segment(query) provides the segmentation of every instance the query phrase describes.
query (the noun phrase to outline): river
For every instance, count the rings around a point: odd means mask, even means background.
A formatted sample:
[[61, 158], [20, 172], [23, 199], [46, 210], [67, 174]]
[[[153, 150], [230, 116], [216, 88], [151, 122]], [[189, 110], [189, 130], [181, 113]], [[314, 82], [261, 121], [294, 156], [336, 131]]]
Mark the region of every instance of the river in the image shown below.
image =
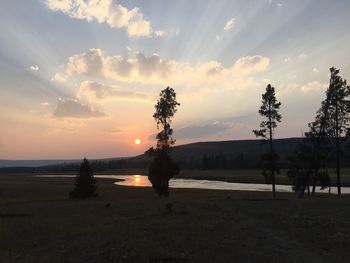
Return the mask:
[[[170, 179], [170, 188], [186, 188], [201, 189], [224, 190], [249, 191], [271, 191], [271, 185], [267, 184], [240, 183], [233, 183], [229, 182], [208, 180], [188, 179]], [[122, 181], [113, 182], [116, 185], [138, 187], [152, 187], [147, 177], [143, 175], [95, 175], [96, 178], [100, 178], [117, 179]], [[291, 185], [276, 185], [276, 192], [293, 192]], [[36, 177], [76, 177], [73, 175], [39, 175]], [[342, 187], [342, 194], [350, 194], [350, 187]], [[328, 189], [320, 190], [318, 186], [315, 192], [322, 193], [328, 193]], [[336, 195], [336, 187], [331, 187], [331, 193]]]

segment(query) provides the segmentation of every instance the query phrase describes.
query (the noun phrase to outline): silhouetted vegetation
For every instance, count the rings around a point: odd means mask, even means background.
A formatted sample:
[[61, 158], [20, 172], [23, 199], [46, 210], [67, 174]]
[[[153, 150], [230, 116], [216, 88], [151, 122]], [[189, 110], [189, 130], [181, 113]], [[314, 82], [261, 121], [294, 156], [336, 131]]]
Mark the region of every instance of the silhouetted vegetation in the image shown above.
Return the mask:
[[259, 110], [260, 115], [267, 119], [260, 123], [260, 130], [252, 130], [257, 137], [261, 137], [268, 140], [270, 148], [269, 152], [262, 155], [261, 158], [262, 173], [266, 179], [267, 182], [272, 184], [272, 189], [274, 198], [276, 196], [275, 185], [275, 173], [279, 172], [277, 165], [278, 158], [279, 158], [278, 154], [274, 151], [273, 146], [273, 134], [274, 130], [277, 126], [277, 122], [280, 122], [282, 117], [278, 111], [280, 107], [281, 103], [276, 100], [274, 87], [269, 84], [266, 88], [266, 92], [262, 96], [262, 104]]
[[149, 173], [148, 177], [156, 193], [160, 195], [168, 196], [169, 180], [175, 175], [179, 173], [179, 167], [170, 157], [170, 148], [176, 141], [172, 138], [173, 130], [170, 125], [174, 115], [177, 111], [177, 107], [180, 105], [177, 101], [175, 92], [172, 88], [168, 87], [161, 91], [156, 105], [155, 106], [155, 112], [153, 116], [157, 123], [157, 128], [162, 130], [156, 135], [157, 145], [155, 149], [152, 147], [145, 153], [154, 157], [154, 158], [149, 168]]
[[310, 186], [312, 186], [312, 195], [315, 191], [316, 184], [320, 185], [322, 189], [326, 187], [330, 187], [330, 181], [327, 167], [328, 153], [325, 148], [322, 148], [322, 144], [316, 139], [312, 138], [308, 138], [308, 139], [302, 142], [299, 147], [290, 158], [290, 168], [287, 173], [293, 185], [294, 190], [297, 192], [299, 197], [303, 197], [306, 189], [310, 196]]
[[96, 191], [97, 187], [96, 184], [96, 180], [94, 177], [93, 172], [89, 163], [87, 159], [85, 158], [84, 157], [83, 161], [80, 166], [79, 173], [76, 177], [75, 180], [75, 186], [74, 190], [70, 192], [70, 198], [84, 198], [97, 196]]
[[347, 85], [346, 80], [342, 79], [339, 75], [339, 70], [333, 67], [329, 69], [331, 73], [329, 87], [326, 94], [326, 101], [322, 102], [321, 110], [325, 112], [324, 125], [323, 129], [325, 134], [328, 138], [335, 138], [335, 142], [334, 140], [330, 141], [335, 143], [332, 144], [333, 151], [335, 155], [337, 174], [337, 191], [339, 196], [341, 193], [340, 162], [341, 156], [342, 156], [340, 144], [340, 140], [345, 140], [346, 136], [349, 132], [350, 112], [350, 87]]
[[[331, 185], [328, 173], [329, 167], [335, 164], [337, 176], [337, 191], [340, 196], [341, 192], [340, 172], [341, 162], [341, 157], [342, 149], [347, 136], [349, 136], [350, 106], [350, 88], [346, 85], [346, 81], [339, 76], [339, 71], [333, 67], [329, 70], [331, 74], [329, 86], [326, 92], [326, 99], [322, 101], [321, 106], [316, 115], [315, 121], [309, 124], [310, 131], [305, 134], [307, 139], [299, 148], [291, 158], [291, 168], [288, 173], [297, 191], [302, 192], [312, 184], [312, 194], [314, 194], [317, 183], [323, 188]], [[300, 193], [301, 197], [304, 194]]]

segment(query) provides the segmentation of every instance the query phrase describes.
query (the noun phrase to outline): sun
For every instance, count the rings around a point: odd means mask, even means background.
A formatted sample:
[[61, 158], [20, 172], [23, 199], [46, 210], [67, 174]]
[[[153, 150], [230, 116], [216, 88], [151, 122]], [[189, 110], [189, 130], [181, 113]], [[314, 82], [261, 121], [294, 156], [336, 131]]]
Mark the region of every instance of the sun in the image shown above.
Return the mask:
[[137, 138], [134, 140], [134, 144], [138, 145], [141, 144], [141, 140], [138, 138]]

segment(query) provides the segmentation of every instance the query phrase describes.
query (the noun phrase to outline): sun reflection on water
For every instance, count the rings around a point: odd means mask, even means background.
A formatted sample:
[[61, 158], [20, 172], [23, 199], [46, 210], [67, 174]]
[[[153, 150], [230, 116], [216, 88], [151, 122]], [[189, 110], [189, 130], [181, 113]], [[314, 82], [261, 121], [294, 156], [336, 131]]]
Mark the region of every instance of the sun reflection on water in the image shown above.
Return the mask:
[[134, 175], [133, 178], [132, 183], [133, 181], [132, 185], [135, 186], [144, 186], [145, 184], [145, 176], [138, 175]]

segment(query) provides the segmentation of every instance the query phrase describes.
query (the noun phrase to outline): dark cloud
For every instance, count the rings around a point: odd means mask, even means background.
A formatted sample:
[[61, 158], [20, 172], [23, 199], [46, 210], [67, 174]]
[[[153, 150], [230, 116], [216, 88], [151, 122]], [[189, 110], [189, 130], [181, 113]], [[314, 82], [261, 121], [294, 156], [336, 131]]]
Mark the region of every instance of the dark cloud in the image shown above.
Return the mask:
[[56, 108], [53, 113], [53, 116], [57, 118], [79, 118], [83, 119], [90, 118], [99, 118], [104, 117], [107, 115], [106, 114], [102, 112], [95, 109], [88, 105], [82, 104], [78, 101], [74, 99], [58, 99]]
[[174, 136], [178, 139], [189, 139], [205, 137], [211, 136], [222, 132], [230, 129], [230, 125], [225, 123], [219, 122], [215, 122], [213, 123], [206, 124], [200, 125], [195, 125], [182, 128], [179, 129], [174, 131]]
[[[210, 123], [199, 125], [194, 125], [185, 127], [178, 129], [174, 129], [174, 138], [179, 139], [191, 139], [209, 137], [213, 135], [227, 131], [227, 130], [231, 129], [231, 125], [227, 123], [217, 122], [212, 122], [214, 123]], [[154, 139], [156, 135], [152, 134], [149, 138], [150, 139]]]

